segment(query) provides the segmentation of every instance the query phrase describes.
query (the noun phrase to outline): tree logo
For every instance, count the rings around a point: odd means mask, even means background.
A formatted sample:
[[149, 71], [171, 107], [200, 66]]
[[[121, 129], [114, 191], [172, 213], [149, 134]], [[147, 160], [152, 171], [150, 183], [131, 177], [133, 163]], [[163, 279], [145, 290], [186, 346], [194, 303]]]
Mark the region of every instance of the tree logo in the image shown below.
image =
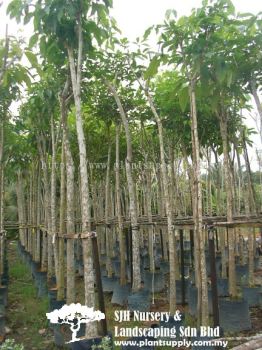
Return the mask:
[[49, 319], [51, 323], [58, 324], [69, 324], [72, 332], [72, 340], [67, 343], [69, 343], [81, 340], [77, 337], [77, 333], [80, 329], [81, 323], [88, 323], [98, 321], [105, 318], [105, 314], [100, 311], [94, 311], [94, 307], [90, 308], [79, 303], [75, 304], [73, 303], [69, 305], [64, 305], [61, 309], [56, 309], [50, 313], [46, 313], [47, 318]]

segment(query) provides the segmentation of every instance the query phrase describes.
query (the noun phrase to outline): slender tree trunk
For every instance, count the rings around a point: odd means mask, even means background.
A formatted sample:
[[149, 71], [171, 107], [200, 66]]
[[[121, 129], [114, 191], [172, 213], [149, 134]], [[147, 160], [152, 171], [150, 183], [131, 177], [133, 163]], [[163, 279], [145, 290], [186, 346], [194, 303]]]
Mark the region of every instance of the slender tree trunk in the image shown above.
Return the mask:
[[[216, 213], [218, 216], [222, 215], [221, 196], [221, 169], [220, 164], [217, 152], [214, 148], [213, 151], [215, 158], [216, 179]], [[217, 228], [218, 235], [219, 239], [221, 255], [222, 270], [221, 275], [222, 278], [226, 278], [227, 274], [227, 263], [225, 245], [225, 233], [223, 229], [219, 228]]]
[[[228, 140], [227, 123], [226, 116], [224, 110], [219, 117], [220, 129], [223, 144], [224, 166], [225, 179], [225, 183], [227, 198], [227, 221], [232, 223], [233, 219], [233, 181], [231, 168], [230, 163], [228, 147]], [[235, 264], [234, 238], [234, 229], [228, 227], [228, 239], [229, 261], [229, 292], [232, 297], [236, 297], [237, 295], [236, 283]]]
[[51, 131], [52, 149], [51, 170], [51, 201], [50, 207], [51, 205], [51, 230], [53, 249], [54, 255], [55, 271], [56, 279], [58, 279], [59, 272], [58, 269], [59, 269], [58, 262], [58, 240], [56, 237], [57, 233], [56, 214], [56, 149], [55, 132], [55, 128], [53, 114], [51, 117]]
[[[257, 162], [258, 160], [259, 170], [259, 178], [260, 192], [259, 190], [260, 194], [260, 211], [262, 211], [262, 199], [261, 201], [262, 197], [262, 154], [261, 152], [261, 156], [256, 148]], [[261, 235], [261, 240], [262, 238], [262, 233]]]
[[116, 128], [116, 155], [115, 172], [116, 194], [116, 206], [118, 222], [118, 227], [120, 246], [120, 285], [125, 285], [127, 281], [126, 278], [126, 262], [125, 258], [126, 254], [125, 239], [123, 227], [123, 223], [121, 205], [121, 198], [120, 175], [120, 158], [119, 141], [120, 131], [120, 127], [117, 123]]
[[[66, 163], [66, 189], [67, 187], [66, 196], [67, 207], [66, 212], [66, 228], [68, 234], [72, 234], [75, 232], [74, 213], [74, 165], [71, 152], [67, 134], [67, 131], [65, 131], [65, 140], [64, 144]], [[67, 265], [66, 263], [67, 269], [67, 292], [66, 299], [68, 304], [75, 302], [75, 265], [74, 248], [75, 244], [73, 239], [68, 239], [67, 242]]]
[[18, 171], [17, 174], [16, 190], [17, 204], [18, 219], [19, 231], [19, 240], [22, 245], [23, 245], [23, 227], [22, 229], [23, 223], [23, 217], [22, 204], [22, 200], [21, 195], [22, 191], [20, 187], [21, 185], [21, 183], [19, 183], [19, 175], [20, 171]]
[[[170, 174], [169, 179], [170, 177], [169, 191], [168, 189], [169, 195], [169, 199], [171, 208], [172, 218], [172, 223], [174, 220], [175, 211], [174, 208], [174, 201], [175, 195], [174, 191], [175, 187], [174, 182], [175, 184], [174, 175], [174, 152], [172, 147], [170, 145], [169, 147], [169, 151], [170, 169]], [[180, 271], [179, 258], [177, 252], [177, 245], [176, 243], [177, 241], [175, 237], [175, 244], [174, 248], [175, 252], [175, 264], [176, 268], [175, 270], [176, 276], [176, 280], [179, 280], [180, 278]], [[178, 236], [180, 234], [177, 232], [176, 236]]]
[[[81, 80], [82, 58], [83, 45], [82, 26], [80, 16], [79, 17], [77, 25], [78, 29], [78, 53], [77, 62], [76, 66], [72, 47], [68, 47], [68, 54], [70, 65], [70, 69], [76, 113], [76, 126], [79, 151], [80, 165], [81, 187], [81, 203], [82, 225], [82, 232], [91, 232], [91, 212], [90, 208], [89, 185], [87, 169], [87, 161], [85, 137], [83, 127], [81, 104]], [[92, 243], [90, 239], [83, 239], [82, 243], [83, 249], [84, 271], [85, 295], [85, 304], [89, 307], [95, 307], [95, 298], [94, 281], [95, 283], [94, 275], [92, 249]], [[97, 326], [95, 322], [90, 322], [86, 328], [86, 337], [95, 337], [97, 334]]]
[[[152, 213], [152, 190], [151, 192], [152, 184], [151, 171], [150, 167], [145, 169], [146, 175], [145, 193], [146, 201], [146, 213], [148, 220], [149, 224], [153, 222]], [[149, 260], [150, 273], [155, 271], [154, 255], [154, 251], [153, 232], [154, 228], [152, 224], [150, 224], [147, 229], [148, 237]], [[147, 160], [144, 161], [147, 163]]]
[[50, 198], [49, 177], [47, 163], [45, 156], [45, 141], [42, 135], [39, 135], [37, 139], [38, 145], [38, 149], [42, 165], [43, 178], [44, 190], [44, 200], [45, 222], [45, 227], [46, 231], [44, 232], [43, 241], [43, 250], [42, 269], [45, 270], [48, 268], [48, 275], [49, 279], [52, 276], [53, 272], [52, 246], [52, 237], [47, 233], [50, 232]]
[[249, 286], [252, 287], [254, 286], [254, 257], [255, 253], [254, 246], [254, 236], [253, 234], [255, 229], [253, 228], [249, 228], [248, 231], [249, 235], [248, 240], [248, 249], [249, 273], [248, 278], [249, 276]]
[[[182, 148], [183, 157], [186, 164], [187, 173], [189, 181], [189, 187], [191, 195], [191, 204], [192, 208], [193, 216], [196, 211], [195, 190], [195, 187], [194, 176], [192, 167], [189, 162], [184, 148]], [[200, 268], [200, 249], [199, 240], [198, 236], [197, 236], [194, 231], [194, 256], [195, 284], [198, 289], [201, 281]], [[200, 317], [200, 308], [199, 310], [199, 319]], [[200, 299], [200, 293], [199, 295], [199, 301]]]
[[108, 277], [112, 277], [113, 273], [113, 269], [112, 262], [111, 257], [112, 259], [112, 232], [111, 228], [109, 224], [109, 210], [110, 204], [109, 206], [110, 196], [110, 172], [111, 152], [111, 144], [109, 140], [108, 152], [107, 165], [106, 177], [105, 190], [105, 214], [106, 234], [106, 246], [107, 256], [106, 265]]
[[181, 202], [179, 196], [179, 186], [180, 188], [179, 179], [179, 169], [181, 168], [182, 164], [181, 160], [177, 161], [175, 161], [174, 160], [171, 172], [172, 171], [173, 180], [171, 179], [171, 186], [173, 181], [173, 191], [174, 195], [173, 204], [173, 212], [175, 216], [181, 216], [181, 208], [183, 208], [184, 214], [186, 216], [187, 209], [186, 208], [187, 201], [186, 198], [186, 194], [184, 198], [184, 203]]
[[32, 190], [32, 212], [31, 216], [32, 226], [32, 240], [31, 238], [32, 244], [32, 256], [34, 261], [36, 261], [37, 249], [36, 250], [37, 240], [37, 199], [38, 187], [39, 179], [37, 175], [38, 175], [38, 164], [33, 163], [32, 168], [34, 176], [33, 175]]
[[5, 240], [4, 219], [4, 172], [3, 151], [3, 145], [4, 147], [3, 140], [3, 136], [4, 132], [3, 129], [3, 125], [4, 124], [0, 125], [1, 130], [0, 131], [1, 135], [0, 148], [1, 148], [0, 153], [0, 274], [4, 273], [3, 272], [4, 266], [4, 258]]
[[198, 289], [198, 307], [201, 311], [201, 315], [199, 315], [198, 323], [202, 325], [207, 326], [209, 321], [208, 312], [208, 302], [207, 279], [206, 270], [205, 249], [205, 245], [204, 234], [202, 228], [203, 223], [202, 220], [202, 189], [201, 182], [200, 159], [200, 148], [198, 135], [197, 114], [196, 106], [195, 85], [195, 81], [191, 80], [189, 89], [191, 112], [191, 137], [192, 141], [193, 161], [194, 187], [194, 196], [193, 200], [195, 203], [193, 207], [194, 208], [193, 212], [195, 228], [195, 234], [199, 242], [199, 257], [200, 279]]
[[235, 150], [237, 158], [238, 174], [238, 197], [237, 214], [240, 215], [241, 213], [241, 202], [242, 204], [241, 197], [241, 193], [244, 192], [244, 180], [243, 178], [242, 167], [239, 153], [236, 143], [235, 146]]
[[164, 196], [163, 200], [166, 206], [167, 222], [168, 237], [169, 255], [170, 271], [169, 278], [169, 308], [171, 313], [175, 313], [176, 307], [176, 275], [177, 277], [176, 269], [179, 267], [175, 264], [177, 263], [176, 250], [176, 239], [175, 234], [173, 227], [173, 222], [172, 207], [170, 201], [168, 181], [168, 177], [167, 168], [165, 160], [164, 141], [163, 129], [162, 122], [156, 110], [151, 96], [147, 92], [147, 98], [151, 109], [157, 124], [158, 130], [159, 141], [160, 149], [161, 169], [161, 173], [163, 181], [163, 192]]
[[[65, 142], [65, 133], [63, 129], [62, 154], [61, 153], [60, 175], [60, 204], [59, 231], [60, 235], [64, 235], [66, 231], [65, 217], [66, 211], [66, 182], [65, 165], [66, 161], [65, 156], [64, 146]], [[65, 282], [64, 269], [65, 265], [64, 252], [65, 247], [64, 243], [64, 239], [60, 237], [58, 243], [58, 261], [59, 267], [57, 285], [57, 300], [64, 300], [65, 296], [64, 290], [65, 288]]]
[[41, 239], [40, 234], [41, 214], [41, 180], [40, 173], [41, 175], [41, 170], [38, 163], [38, 167], [37, 172], [38, 172], [37, 181], [37, 189], [36, 208], [36, 245], [35, 249], [36, 249], [35, 261], [39, 263], [41, 262]]
[[[243, 202], [242, 198], [245, 198], [246, 188], [245, 189], [244, 179], [240, 157], [237, 145], [235, 143], [235, 151], [237, 156], [238, 176], [238, 199], [237, 214], [241, 216], [241, 212], [242, 202]], [[244, 266], [244, 243], [241, 231], [241, 228], [237, 228], [239, 229], [236, 229], [238, 233], [238, 243], [240, 260], [240, 264]], [[245, 203], [246, 202], [242, 203], [245, 204]]]
[[129, 128], [128, 120], [120, 99], [117, 93], [115, 87], [111, 83], [107, 82], [107, 85], [115, 100], [119, 110], [123, 125], [125, 130], [127, 149], [127, 153], [125, 165], [126, 167], [126, 173], [128, 186], [129, 198], [129, 205], [131, 221], [132, 236], [133, 252], [133, 280], [132, 291], [138, 291], [141, 287], [141, 280], [140, 261], [139, 232], [137, 212], [136, 196], [134, 183], [132, 173], [132, 147], [131, 136]]
[[[157, 193], [158, 211], [158, 215], [159, 215], [161, 219], [165, 217], [165, 203], [163, 198], [164, 194], [163, 187], [163, 180], [161, 174], [161, 169], [158, 168], [158, 163], [156, 166], [157, 187]], [[167, 238], [167, 228], [168, 227], [164, 226], [159, 230], [161, 230], [163, 246], [163, 257], [164, 261], [168, 261], [168, 257]]]
[[[99, 220], [102, 221], [104, 216], [104, 202], [103, 204], [104, 199], [103, 194], [104, 196], [104, 188], [103, 183], [101, 183], [98, 189], [98, 206], [99, 216]], [[105, 227], [100, 227], [100, 246], [101, 246], [100, 250], [102, 255], [105, 255], [106, 253], [106, 242]]]
[[26, 236], [25, 229], [26, 221], [24, 208], [25, 202], [24, 193], [24, 189], [21, 171], [19, 170], [17, 174], [17, 202], [18, 208], [19, 228], [19, 233], [20, 239], [22, 246], [25, 246], [26, 242]]
[[208, 187], [207, 185], [208, 193], [207, 201], [208, 205], [208, 215], [211, 217], [213, 213], [213, 206], [212, 189], [212, 182], [211, 165], [211, 150], [207, 149], [207, 153], [208, 171], [208, 182], [207, 180]]
[[[110, 191], [109, 211], [109, 213], [111, 220], [115, 218], [115, 212], [114, 197], [114, 193], [113, 186], [111, 186]], [[112, 232], [111, 236], [110, 249], [111, 247], [110, 252], [112, 260], [115, 256], [116, 256], [114, 248], [116, 245], [117, 238], [117, 234], [115, 229], [113, 229]]]
[[27, 218], [28, 226], [28, 251], [32, 256], [32, 199], [33, 185], [33, 181], [34, 175], [32, 169], [30, 169], [29, 176], [29, 187], [28, 206]]
[[[64, 156], [66, 164], [66, 228], [68, 234], [73, 234], [75, 231], [75, 224], [74, 220], [75, 216], [74, 209], [74, 202], [75, 198], [74, 193], [75, 192], [74, 185], [74, 164], [71, 152], [68, 133], [67, 122], [67, 116], [66, 97], [68, 89], [67, 81], [60, 99], [60, 103], [61, 113], [63, 132], [63, 136]], [[67, 276], [66, 280], [67, 286], [67, 293], [66, 298], [67, 304], [75, 303], [75, 265], [74, 248], [75, 244], [73, 239], [68, 239], [66, 244], [67, 250], [66, 260], [67, 272]], [[65, 229], [64, 224], [61, 220], [63, 218], [60, 218], [60, 228]], [[62, 199], [61, 197], [61, 206], [63, 206]], [[61, 290], [61, 295], [63, 292]]]
[[244, 263], [244, 239], [243, 235], [240, 235], [239, 242], [240, 248], [239, 246], [240, 260], [240, 265], [242, 265], [243, 267]]
[[8, 35], [8, 26], [6, 23], [5, 39], [5, 43], [4, 54], [1, 60], [0, 77], [0, 86], [2, 85], [4, 78], [6, 72], [8, 68], [12, 65], [13, 61], [9, 62], [8, 63], [9, 47], [9, 43], [10, 39]]
[[248, 183], [249, 199], [250, 197], [251, 212], [252, 212], [256, 215], [257, 215], [258, 209], [257, 207], [255, 195], [256, 195], [253, 182], [252, 180], [250, 163], [247, 148], [246, 143], [243, 137], [243, 151], [246, 169]]
[[[251, 213], [255, 213], [257, 216], [257, 208], [255, 198], [255, 193], [251, 175], [251, 171], [249, 159], [247, 150], [246, 143], [243, 136], [243, 147], [245, 164], [247, 176], [247, 191], [246, 189], [247, 195], [246, 205], [247, 209], [247, 216], [249, 217]], [[248, 250], [249, 272], [249, 285], [252, 287], [254, 284], [254, 264], [255, 246], [255, 242], [254, 235], [253, 234], [255, 229], [250, 227], [249, 229], [248, 227]]]
[[250, 83], [251, 91], [252, 94], [254, 98], [256, 105], [257, 109], [260, 119], [260, 138], [262, 142], [262, 106], [257, 92], [256, 83], [254, 79], [252, 79]]

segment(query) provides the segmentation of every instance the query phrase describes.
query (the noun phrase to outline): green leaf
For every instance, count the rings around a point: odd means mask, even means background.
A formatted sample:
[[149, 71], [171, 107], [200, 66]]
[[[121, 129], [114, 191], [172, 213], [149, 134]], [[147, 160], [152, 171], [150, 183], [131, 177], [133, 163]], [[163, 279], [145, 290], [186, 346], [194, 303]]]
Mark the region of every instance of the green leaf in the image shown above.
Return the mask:
[[176, 10], [172, 9], [168, 9], [165, 14], [165, 18], [168, 20], [170, 20], [172, 16], [175, 18], [177, 17], [177, 13]]
[[104, 0], [105, 5], [108, 7], [112, 7], [113, 5], [113, 0]]
[[7, 8], [7, 14], [11, 15], [10, 16], [10, 18], [14, 18], [14, 16], [19, 23], [22, 12], [22, 1], [20, 0], [14, 0], [10, 2]]
[[38, 35], [37, 33], [35, 34], [30, 38], [29, 43], [29, 47], [30, 49], [35, 46], [38, 40]]
[[29, 51], [25, 51], [25, 54], [30, 63], [33, 68], [35, 68], [39, 76], [43, 75], [42, 74], [42, 70], [39, 64], [38, 63], [37, 57], [33, 52]]
[[184, 26], [185, 25], [187, 21], [187, 17], [186, 16], [182, 16], [178, 19], [177, 24], [179, 26]]
[[147, 69], [144, 74], [145, 79], [147, 79], [151, 78], [157, 74], [159, 66], [160, 66], [160, 61], [158, 57], [156, 55], [151, 61], [148, 68]]
[[227, 67], [223, 58], [219, 57], [216, 58], [215, 67], [215, 72], [217, 79], [219, 83], [223, 83], [225, 80], [227, 76]]
[[230, 15], [234, 15], [235, 13], [235, 9], [234, 5], [231, 0], [227, 0], [225, 1], [227, 8], [227, 13]]
[[15, 70], [13, 74], [18, 84], [22, 84], [24, 81], [28, 87], [29, 86], [31, 85], [31, 81], [29, 77], [25, 68], [19, 65], [16, 70]]
[[30, 63], [31, 63], [32, 67], [36, 68], [37, 66], [38, 68], [38, 63], [36, 55], [30, 51], [25, 51], [25, 54]]
[[151, 34], [152, 30], [154, 27], [155, 26], [149, 26], [151, 27], [147, 28], [143, 36], [143, 40], [146, 40], [149, 36]]
[[28, 24], [33, 16], [33, 13], [27, 13], [24, 18], [24, 25]]
[[243, 18], [255, 16], [251, 13], [238, 13], [237, 16], [239, 18]]
[[189, 98], [188, 87], [185, 87], [181, 89], [178, 94], [179, 102], [182, 112], [185, 112], [187, 106], [189, 102]]
[[232, 83], [233, 77], [233, 71], [231, 70], [230, 69], [227, 73], [227, 86], [230, 87]]

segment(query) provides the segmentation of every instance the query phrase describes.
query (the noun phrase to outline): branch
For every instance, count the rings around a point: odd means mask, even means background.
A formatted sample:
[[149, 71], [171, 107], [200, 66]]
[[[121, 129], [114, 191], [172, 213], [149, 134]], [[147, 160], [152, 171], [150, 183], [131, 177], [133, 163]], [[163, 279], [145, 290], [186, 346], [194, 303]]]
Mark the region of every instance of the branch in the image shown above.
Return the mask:
[[81, 18], [81, 14], [79, 14], [78, 32], [78, 52], [77, 69], [77, 86], [80, 86], [81, 78], [82, 59], [83, 51], [83, 36]]
[[73, 97], [73, 93], [72, 93], [69, 95], [68, 96], [65, 101], [65, 105], [67, 106], [68, 105], [71, 98]]
[[72, 86], [74, 95], [75, 97], [77, 94], [77, 72], [76, 72], [74, 56], [73, 49], [71, 47], [67, 46], [68, 55], [70, 67], [71, 77]]
[[6, 25], [5, 42], [5, 54], [3, 60], [3, 66], [0, 73], [0, 85], [2, 84], [2, 80], [4, 75], [6, 71], [13, 62], [13, 60], [7, 64], [8, 55], [9, 51], [9, 44], [8, 29], [8, 25]]
[[63, 89], [60, 95], [60, 98], [62, 98], [66, 99], [69, 93], [70, 81], [70, 76], [69, 72], [68, 72], [66, 81]]

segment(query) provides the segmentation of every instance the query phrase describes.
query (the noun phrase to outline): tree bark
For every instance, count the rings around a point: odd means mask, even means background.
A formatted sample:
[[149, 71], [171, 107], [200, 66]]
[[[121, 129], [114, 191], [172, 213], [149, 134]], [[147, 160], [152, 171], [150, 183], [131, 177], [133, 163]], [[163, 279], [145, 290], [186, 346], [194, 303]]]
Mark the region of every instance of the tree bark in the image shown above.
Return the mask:
[[32, 256], [34, 261], [36, 261], [36, 257], [37, 251], [36, 247], [37, 245], [37, 206], [38, 186], [39, 181], [38, 172], [38, 167], [37, 163], [33, 162], [32, 167], [33, 176], [32, 177], [32, 206], [31, 215], [32, 229], [31, 233], [32, 251]]
[[[66, 160], [65, 159], [65, 153], [64, 149], [65, 139], [65, 134], [63, 130], [63, 135], [61, 155], [60, 174], [60, 206], [59, 227], [59, 231], [60, 235], [64, 235], [66, 231], [65, 219], [66, 207], [66, 183], [65, 164]], [[65, 296], [64, 290], [65, 288], [65, 284], [64, 267], [65, 263], [64, 254], [64, 239], [59, 237], [58, 246], [58, 264], [59, 266], [57, 284], [57, 300], [63, 300]]]
[[25, 229], [23, 228], [26, 224], [26, 219], [24, 214], [25, 214], [24, 210], [25, 200], [23, 192], [24, 194], [24, 189], [21, 171], [19, 170], [17, 174], [17, 204], [18, 210], [19, 230], [19, 236], [22, 246], [25, 246]]
[[[66, 96], [68, 93], [69, 86], [68, 80], [65, 85], [64, 89], [61, 95], [60, 100], [61, 115], [63, 131], [63, 137], [64, 155], [66, 166], [66, 230], [68, 234], [72, 234], [75, 232], [74, 213], [74, 202], [75, 198], [74, 194], [75, 190], [74, 185], [74, 164], [69, 141], [67, 122], [67, 115]], [[74, 240], [68, 239], [66, 243], [67, 250], [66, 261], [67, 272], [66, 275], [67, 291], [66, 298], [67, 304], [75, 303], [75, 263]], [[60, 227], [64, 228], [64, 224], [60, 221]]]
[[[85, 138], [83, 127], [81, 104], [81, 77], [82, 61], [83, 43], [82, 26], [80, 16], [79, 17], [77, 25], [78, 33], [78, 51], [77, 64], [75, 65], [73, 49], [70, 47], [67, 48], [70, 65], [70, 69], [76, 113], [76, 126], [79, 151], [80, 165], [81, 187], [82, 231], [85, 232], [91, 232], [91, 212], [90, 208], [89, 185], [87, 170], [87, 160]], [[93, 262], [92, 247], [92, 243], [90, 239], [84, 239], [82, 242], [83, 249], [84, 271], [85, 295], [85, 304], [89, 307], [95, 307], [95, 294], [94, 285], [95, 281], [94, 276]], [[90, 322], [86, 328], [86, 337], [95, 337], [97, 334], [97, 326], [95, 322]]]
[[107, 82], [107, 85], [115, 100], [118, 107], [124, 128], [126, 137], [127, 151], [126, 162], [125, 162], [127, 181], [128, 185], [129, 199], [129, 206], [131, 221], [132, 236], [133, 256], [133, 280], [132, 291], [138, 291], [141, 287], [141, 282], [140, 259], [139, 234], [138, 220], [137, 213], [136, 195], [134, 183], [132, 173], [132, 146], [131, 137], [128, 120], [125, 112], [122, 105], [121, 101], [115, 88], [110, 82]]
[[[67, 130], [65, 130], [64, 148], [65, 152], [66, 164], [66, 200], [67, 204], [66, 213], [66, 229], [68, 234], [71, 234], [75, 232], [74, 213], [74, 165], [69, 143], [67, 132]], [[66, 245], [67, 243], [67, 264], [66, 262], [67, 270], [67, 292], [66, 299], [68, 304], [75, 302], [75, 260], [74, 253], [75, 255], [74, 249], [75, 243], [74, 245], [74, 240], [68, 239]]]
[[37, 135], [37, 144], [42, 166], [43, 177], [44, 191], [44, 208], [45, 230], [46, 230], [43, 234], [43, 254], [42, 258], [41, 267], [45, 272], [48, 267], [48, 277], [51, 278], [53, 271], [52, 248], [52, 237], [47, 233], [50, 232], [50, 196], [49, 177], [47, 165], [47, 161], [45, 155], [46, 154], [45, 149], [45, 140], [43, 135]]
[[[193, 169], [188, 160], [185, 148], [182, 148], [183, 157], [186, 164], [186, 168], [189, 182], [189, 187], [191, 195], [191, 204], [192, 208], [193, 216], [196, 211], [195, 190], [195, 186]], [[197, 235], [196, 235], [194, 230], [194, 237], [193, 235], [194, 243], [194, 257], [195, 277], [195, 284], [197, 288], [199, 288], [201, 279], [200, 270], [200, 250], [199, 239]], [[199, 316], [200, 319], [200, 309], [198, 310]], [[200, 294], [199, 297], [200, 299]]]
[[249, 197], [251, 208], [251, 212], [257, 215], [258, 211], [257, 205], [256, 202], [256, 193], [254, 187], [254, 183], [253, 185], [251, 170], [249, 158], [247, 148], [245, 140], [243, 136], [243, 151], [245, 163], [246, 170], [248, 183], [248, 187]]
[[123, 223], [121, 205], [121, 198], [120, 175], [120, 154], [119, 143], [120, 131], [120, 127], [117, 123], [116, 126], [116, 155], [115, 172], [116, 194], [116, 206], [118, 222], [118, 228], [120, 248], [120, 285], [126, 285], [127, 280], [126, 279], [126, 262], [125, 258], [126, 254], [125, 239], [123, 227]]
[[3, 158], [4, 138], [4, 116], [2, 116], [0, 120], [0, 273], [1, 275], [3, 271], [4, 251], [4, 233], [5, 235], [4, 228], [4, 198], [3, 194], [4, 182], [4, 163]]
[[109, 205], [110, 197], [110, 172], [111, 152], [111, 142], [109, 141], [108, 151], [107, 166], [106, 176], [105, 191], [105, 209], [106, 239], [106, 248], [107, 254], [106, 265], [108, 277], [111, 278], [113, 274], [113, 269], [112, 262], [111, 257], [112, 259], [112, 232], [111, 228], [109, 224], [109, 215], [110, 203]]
[[260, 119], [260, 138], [262, 143], [262, 106], [257, 92], [256, 83], [254, 79], [252, 79], [250, 83], [251, 91], [252, 94], [254, 98], [256, 105], [257, 109]]
[[[170, 145], [169, 147], [169, 151], [170, 169], [170, 177], [169, 191], [168, 189], [169, 194], [169, 198], [172, 216], [172, 221], [173, 223], [175, 213], [174, 212], [174, 197], [175, 199], [174, 189], [175, 185], [174, 184], [175, 180], [174, 179], [174, 152], [172, 147]], [[175, 237], [175, 244], [174, 248], [175, 252], [175, 264], [176, 268], [175, 270], [176, 276], [176, 280], [179, 280], [180, 278], [180, 271], [179, 260], [178, 255], [176, 249], [177, 249], [176, 244], [177, 241]], [[177, 233], [177, 237], [179, 234], [180, 233]]]
[[52, 114], [51, 119], [51, 135], [52, 147], [51, 168], [51, 194], [50, 192], [51, 198], [50, 204], [51, 210], [51, 230], [53, 249], [54, 254], [55, 272], [56, 279], [58, 279], [59, 270], [58, 263], [58, 241], [56, 237], [57, 232], [56, 215], [56, 150], [55, 131], [54, 118]]
[[[218, 115], [220, 126], [220, 130], [222, 139], [223, 147], [224, 163], [225, 183], [227, 198], [227, 221], [232, 223], [233, 219], [233, 181], [231, 168], [230, 163], [228, 147], [228, 140], [227, 121], [225, 111], [221, 110], [221, 115]], [[235, 261], [234, 238], [234, 229], [228, 227], [228, 238], [229, 260], [229, 292], [232, 298], [237, 296], [236, 280], [235, 267]]]
[[35, 261], [39, 263], [41, 262], [41, 235], [40, 231], [41, 219], [41, 178], [40, 173], [41, 175], [41, 170], [38, 163], [38, 170], [37, 168], [38, 173], [37, 186], [36, 208], [36, 245], [35, 249], [36, 249]]
[[[258, 214], [255, 197], [255, 192], [252, 180], [250, 164], [247, 150], [246, 143], [244, 139], [244, 134], [243, 136], [243, 150], [246, 170], [247, 176], [247, 191], [246, 189], [247, 195], [246, 205], [247, 209], [247, 216], [249, 217], [251, 213]], [[254, 264], [255, 246], [255, 242], [254, 235], [253, 234], [255, 229], [250, 227], [249, 229], [248, 227], [248, 250], [249, 272], [249, 284], [251, 287], [254, 286]]]
[[199, 263], [200, 279], [198, 289], [198, 307], [199, 313], [198, 324], [202, 325], [207, 326], [209, 321], [208, 310], [208, 302], [207, 279], [206, 270], [205, 249], [205, 245], [204, 234], [202, 228], [203, 223], [202, 216], [202, 189], [201, 182], [200, 159], [200, 148], [198, 134], [197, 112], [196, 105], [195, 86], [195, 82], [193, 78], [190, 82], [189, 90], [191, 113], [190, 112], [191, 120], [191, 137], [192, 143], [193, 163], [194, 185], [193, 211], [195, 230], [195, 234], [198, 240], [199, 250]]
[[170, 266], [169, 283], [169, 309], [171, 313], [175, 313], [176, 307], [176, 269], [179, 267], [175, 265], [177, 261], [176, 254], [176, 240], [175, 233], [173, 228], [173, 224], [172, 207], [170, 202], [168, 180], [168, 176], [166, 163], [165, 158], [164, 141], [163, 128], [161, 119], [157, 112], [153, 102], [152, 98], [147, 91], [146, 95], [152, 112], [156, 121], [158, 129], [159, 142], [160, 152], [161, 168], [161, 172], [163, 183], [163, 202], [165, 203], [167, 218], [168, 243], [169, 249], [169, 262]]
[[[149, 223], [153, 223], [152, 212], [152, 190], [151, 192], [152, 184], [151, 171], [150, 167], [145, 169], [146, 175], [145, 193], [146, 201], [146, 213], [148, 220]], [[149, 258], [149, 262], [150, 272], [154, 272], [155, 270], [154, 255], [154, 246], [153, 237], [154, 227], [153, 224], [149, 225], [147, 230], [148, 234], [148, 240]]]

